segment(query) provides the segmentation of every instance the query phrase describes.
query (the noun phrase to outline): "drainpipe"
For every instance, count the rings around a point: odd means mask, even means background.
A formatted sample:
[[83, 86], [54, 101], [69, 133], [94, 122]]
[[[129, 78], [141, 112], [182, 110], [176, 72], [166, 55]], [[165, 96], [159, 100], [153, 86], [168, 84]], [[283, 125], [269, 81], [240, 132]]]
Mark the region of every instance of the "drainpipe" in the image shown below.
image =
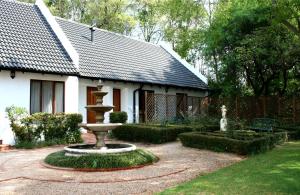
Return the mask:
[[133, 123], [136, 123], [136, 92], [141, 90], [143, 88], [143, 84], [141, 84], [139, 88], [135, 89], [133, 92]]

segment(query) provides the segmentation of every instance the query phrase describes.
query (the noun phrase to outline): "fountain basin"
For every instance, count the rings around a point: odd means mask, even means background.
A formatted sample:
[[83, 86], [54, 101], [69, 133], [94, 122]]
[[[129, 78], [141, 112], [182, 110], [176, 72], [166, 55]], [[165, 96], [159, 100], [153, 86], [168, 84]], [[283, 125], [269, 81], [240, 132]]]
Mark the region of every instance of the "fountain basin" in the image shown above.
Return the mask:
[[100, 123], [88, 124], [81, 123], [83, 124], [79, 124], [79, 126], [94, 132], [109, 132], [107, 131], [112, 130], [116, 128], [117, 127], [122, 125], [122, 123], [110, 123], [104, 124]]
[[103, 147], [99, 149], [97, 148], [95, 148], [95, 144], [81, 144], [77, 145], [69, 146], [64, 147], [65, 155], [68, 156], [78, 156], [94, 154], [104, 154], [121, 153], [133, 151], [137, 149], [135, 145], [131, 144], [123, 143], [119, 143], [121, 144], [108, 144], [104, 145], [107, 147]]

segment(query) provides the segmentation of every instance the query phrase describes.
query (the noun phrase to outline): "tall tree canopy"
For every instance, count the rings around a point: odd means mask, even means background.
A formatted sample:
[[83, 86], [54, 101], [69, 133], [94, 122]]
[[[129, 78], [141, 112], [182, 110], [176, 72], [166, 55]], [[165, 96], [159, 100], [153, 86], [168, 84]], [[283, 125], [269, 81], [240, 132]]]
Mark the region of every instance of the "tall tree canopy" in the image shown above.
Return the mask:
[[203, 3], [193, 0], [167, 0], [162, 3], [161, 7], [164, 25], [164, 36], [165, 40], [171, 43], [175, 51], [182, 57], [193, 63], [197, 59], [195, 55], [198, 52], [202, 37], [202, 32], [205, 26], [205, 19], [206, 13]]
[[87, 5], [87, 11], [84, 16], [82, 21], [86, 23], [90, 23], [91, 24], [93, 20], [96, 20], [96, 23], [97, 27], [111, 31], [120, 33], [129, 34], [130, 34], [131, 31], [135, 24], [133, 17], [129, 15], [126, 11], [126, 10], [128, 6], [128, 2], [125, 0], [90, 0]]
[[162, 37], [161, 20], [161, 15], [160, 10], [161, 0], [136, 0], [132, 6], [133, 10], [134, 13], [135, 11], [135, 19], [137, 20], [138, 26], [137, 31], [141, 32], [142, 37], [141, 38], [146, 41], [148, 42], [152, 42], [157, 43]]
[[[298, 69], [300, 60], [299, 39], [295, 34], [288, 30], [282, 22], [277, 22], [277, 13], [274, 13], [274, 8], [271, 1], [246, 1], [233, 0], [220, 3], [216, 14], [210, 27], [208, 28], [205, 39], [205, 52], [207, 59], [211, 66], [215, 76], [211, 81], [212, 85], [223, 89], [224, 94], [228, 95], [247, 94], [264, 95], [277, 94], [282, 95], [299, 90], [294, 84]], [[213, 57], [217, 53], [217, 62]]]

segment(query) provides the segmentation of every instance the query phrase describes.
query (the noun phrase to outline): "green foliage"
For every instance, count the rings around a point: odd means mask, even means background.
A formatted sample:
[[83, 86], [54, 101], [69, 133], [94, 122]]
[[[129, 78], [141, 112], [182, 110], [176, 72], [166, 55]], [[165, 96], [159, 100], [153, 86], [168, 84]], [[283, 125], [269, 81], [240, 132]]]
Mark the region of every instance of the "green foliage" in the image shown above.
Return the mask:
[[299, 182], [300, 178], [299, 161], [300, 163], [300, 142], [290, 142], [269, 152], [253, 156], [232, 165], [213, 172], [208, 174], [198, 176], [198, 177], [190, 181], [169, 189], [159, 194], [168, 195], [197, 194], [275, 194], [299, 194], [300, 188]]
[[259, 134], [252, 132], [247, 132], [241, 131], [229, 135], [225, 133], [197, 133], [193, 132], [180, 134], [179, 136], [180, 140], [184, 146], [202, 149], [209, 149], [214, 151], [227, 152], [231, 152], [243, 155], [254, 154], [264, 152], [273, 148], [278, 144], [285, 142], [287, 137], [286, 132], [279, 132], [271, 134]]
[[162, 31], [160, 22], [161, 18], [160, 9], [161, 1], [159, 0], [135, 0], [133, 10], [138, 13], [136, 13], [136, 17], [135, 17], [138, 23], [138, 25], [142, 35], [142, 39], [146, 41], [147, 42], [152, 42], [157, 43], [162, 37]]
[[128, 118], [127, 113], [125, 112], [113, 112], [111, 113], [110, 114], [110, 122], [113, 123], [126, 123], [126, 122]]
[[195, 62], [199, 56], [199, 49], [202, 38], [202, 32], [204, 28], [205, 24], [205, 9], [203, 4], [197, 1], [191, 0], [167, 0], [162, 2], [161, 9], [162, 15], [164, 19], [164, 36], [165, 40], [171, 43], [174, 49], [181, 57], [186, 59], [190, 62], [195, 63]]
[[131, 30], [133, 29], [135, 25], [135, 21], [133, 17], [127, 13], [128, 2], [125, 0], [92, 0], [87, 2], [87, 11], [82, 20], [82, 22], [89, 24], [92, 24], [92, 20], [96, 20], [96, 24], [99, 28], [115, 32], [127, 34], [130, 34]]
[[[61, 140], [61, 142], [70, 143], [77, 143], [81, 141], [80, 131], [78, 125], [82, 120], [82, 116], [79, 114], [69, 114], [59, 113], [55, 114], [43, 113], [36, 113], [32, 115], [28, 115], [26, 109], [12, 106], [7, 108], [6, 109], [10, 122], [11, 128], [15, 135], [16, 139], [16, 145], [31, 145], [27, 143], [31, 143], [32, 146], [37, 145], [37, 146], [53, 142], [58, 142], [55, 140]], [[41, 141], [44, 136], [45, 143]]]
[[288, 133], [288, 139], [291, 140], [300, 140], [300, 125], [291, 125], [285, 124], [287, 125], [281, 125], [279, 128], [287, 131]]
[[168, 126], [166, 127], [150, 125], [125, 125], [118, 127], [112, 131], [114, 136], [119, 139], [129, 141], [140, 141], [152, 143], [157, 144], [159, 144], [167, 142], [174, 141], [177, 139], [177, 135], [181, 133], [186, 132], [192, 131], [192, 127], [182, 126]]
[[249, 1], [231, 0], [229, 1], [221, 1], [216, 8], [216, 13], [210, 26], [207, 30], [204, 42], [205, 46], [204, 52], [207, 60], [212, 68], [214, 77], [210, 81], [210, 85], [223, 90], [223, 94], [228, 96], [240, 94], [257, 95], [265, 95], [276, 94], [283, 95], [288, 93], [292, 94], [300, 89], [294, 85], [294, 77], [300, 74], [294, 69], [299, 69], [299, 55], [294, 55], [299, 52], [299, 39], [294, 34], [287, 30], [283, 24], [279, 23], [274, 20], [276, 12], [270, 1]]
[[45, 162], [51, 165], [60, 167], [77, 168], [102, 168], [106, 169], [113, 168], [127, 168], [154, 163], [154, 162], [159, 161], [157, 157], [151, 153], [140, 149], [129, 152], [123, 153], [109, 154], [95, 155], [97, 154], [86, 155], [78, 157], [70, 156], [65, 156], [65, 152], [63, 151], [56, 152], [49, 155], [45, 158]]

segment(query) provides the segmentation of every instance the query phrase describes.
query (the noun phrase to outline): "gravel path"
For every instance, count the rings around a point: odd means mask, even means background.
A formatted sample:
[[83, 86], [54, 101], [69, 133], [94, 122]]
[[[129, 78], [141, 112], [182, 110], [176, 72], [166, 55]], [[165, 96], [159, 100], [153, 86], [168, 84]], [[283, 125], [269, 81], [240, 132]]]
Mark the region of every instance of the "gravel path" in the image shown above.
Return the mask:
[[179, 142], [174, 142], [160, 145], [152, 145], [136, 144], [138, 147], [143, 148], [152, 152], [160, 158], [160, 161], [152, 165], [138, 169], [109, 172], [80, 172], [56, 170], [44, 167], [41, 163], [42, 159], [50, 153], [60, 150], [64, 147], [50, 147], [41, 149], [27, 150], [16, 150], [0, 153], [0, 194], [73, 194], [88, 194], [92, 193], [99, 194], [151, 194], [154, 192], [158, 192], [182, 182], [192, 179], [199, 175], [214, 171], [220, 168], [242, 160], [242, 157], [232, 154], [219, 153], [183, 147]]

